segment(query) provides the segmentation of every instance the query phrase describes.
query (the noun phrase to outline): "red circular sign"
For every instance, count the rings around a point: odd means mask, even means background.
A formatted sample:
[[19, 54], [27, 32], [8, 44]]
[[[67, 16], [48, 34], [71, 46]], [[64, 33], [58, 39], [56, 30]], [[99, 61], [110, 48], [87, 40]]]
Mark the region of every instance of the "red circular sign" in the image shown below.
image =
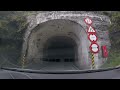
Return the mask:
[[89, 47], [91, 51], [91, 52], [95, 54], [99, 52], [99, 45], [98, 44], [94, 42], [95, 43], [91, 43], [90, 47]]
[[99, 39], [98, 38], [95, 34], [90, 34], [89, 33], [88, 38], [91, 42], [95, 42]]
[[93, 23], [90, 17], [86, 17], [84, 20], [84, 21], [87, 25], [91, 25]]

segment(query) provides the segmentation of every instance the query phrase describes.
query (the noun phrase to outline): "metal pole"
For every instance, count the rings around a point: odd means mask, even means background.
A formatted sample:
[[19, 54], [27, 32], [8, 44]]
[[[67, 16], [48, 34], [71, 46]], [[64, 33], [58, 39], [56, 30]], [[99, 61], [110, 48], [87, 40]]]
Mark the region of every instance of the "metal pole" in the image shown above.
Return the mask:
[[94, 54], [92, 52], [92, 69], [95, 69], [95, 63], [94, 58]]

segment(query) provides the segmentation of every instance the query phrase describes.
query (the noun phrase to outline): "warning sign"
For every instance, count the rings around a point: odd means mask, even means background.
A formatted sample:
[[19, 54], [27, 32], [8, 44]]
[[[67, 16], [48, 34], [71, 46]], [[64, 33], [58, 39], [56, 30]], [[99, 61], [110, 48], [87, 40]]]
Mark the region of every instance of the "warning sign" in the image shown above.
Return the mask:
[[86, 24], [91, 25], [92, 24], [92, 20], [88, 17], [87, 16], [84, 20]]
[[91, 42], [96, 42], [98, 39], [96, 35], [94, 34], [90, 34], [89, 33], [88, 38]]
[[96, 31], [92, 26], [89, 26], [87, 32], [91, 34], [95, 33], [94, 34], [97, 32]]
[[94, 53], [94, 54], [99, 52], [99, 45], [96, 43], [91, 43], [90, 47], [89, 47], [92, 53]]
[[[92, 68], [95, 69], [96, 67], [95, 62], [95, 58], [94, 54], [96, 54], [96, 56], [99, 51], [99, 45], [95, 42], [97, 42], [98, 38], [96, 35], [96, 30], [92, 27], [92, 23], [93, 23], [91, 19], [88, 17], [87, 16], [84, 20], [85, 22], [88, 26], [87, 32], [88, 36], [89, 41], [90, 39], [91, 45], [89, 47], [90, 50], [92, 55], [91, 59], [92, 63]], [[105, 53], [104, 53], [105, 55], [107, 54]]]

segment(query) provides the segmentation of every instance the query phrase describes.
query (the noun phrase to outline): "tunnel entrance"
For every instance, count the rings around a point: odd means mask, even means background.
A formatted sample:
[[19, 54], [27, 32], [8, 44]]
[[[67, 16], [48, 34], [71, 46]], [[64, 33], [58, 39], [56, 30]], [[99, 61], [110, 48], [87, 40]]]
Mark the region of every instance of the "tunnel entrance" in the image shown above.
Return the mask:
[[49, 39], [48, 39], [45, 45], [44, 54], [44, 61], [53, 62], [74, 62], [75, 60], [75, 49], [76, 45], [74, 40], [72, 38], [64, 36], [55, 36], [57, 37], [53, 37]]
[[74, 68], [77, 68], [75, 64], [76, 59], [75, 57], [76, 51], [77, 53], [76, 48], [77, 46], [75, 42], [72, 38], [65, 36], [57, 36], [53, 37], [47, 40], [46, 44], [45, 42], [44, 50], [43, 53], [44, 51], [43, 57], [44, 57], [43, 61], [46, 62], [48, 63], [46, 64], [50, 67], [47, 68], [48, 71], [48, 68], [54, 68], [55, 71], [55, 69], [60, 70], [58, 69], [62, 70], [60, 69], [66, 70], [66, 69], [70, 70]]
[[33, 67], [33, 63], [31, 66], [33, 68], [41, 70], [41, 68], [47, 70], [75, 70], [74, 66], [75, 67], [77, 67], [80, 69], [88, 68], [88, 61], [87, 63], [88, 57], [88, 49], [87, 47], [88, 43], [87, 39], [88, 40], [86, 33], [83, 27], [79, 24], [73, 21], [60, 19], [56, 20], [50, 20], [46, 22], [40, 24], [33, 29], [29, 37], [26, 56], [26, 61], [27, 59], [28, 63], [32, 62], [35, 63]]

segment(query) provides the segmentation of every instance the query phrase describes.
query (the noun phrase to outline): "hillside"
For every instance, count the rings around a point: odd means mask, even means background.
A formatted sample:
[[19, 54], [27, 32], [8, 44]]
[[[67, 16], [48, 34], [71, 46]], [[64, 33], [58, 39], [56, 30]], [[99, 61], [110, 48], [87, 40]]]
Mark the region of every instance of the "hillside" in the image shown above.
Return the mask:
[[110, 27], [109, 28], [110, 37], [111, 43], [111, 49], [110, 49], [108, 61], [106, 63], [103, 67], [114, 67], [120, 65], [120, 12], [119, 12], [115, 11], [117, 12], [111, 13], [112, 12], [108, 13], [104, 12], [104, 14], [108, 15], [110, 18], [112, 23]]

